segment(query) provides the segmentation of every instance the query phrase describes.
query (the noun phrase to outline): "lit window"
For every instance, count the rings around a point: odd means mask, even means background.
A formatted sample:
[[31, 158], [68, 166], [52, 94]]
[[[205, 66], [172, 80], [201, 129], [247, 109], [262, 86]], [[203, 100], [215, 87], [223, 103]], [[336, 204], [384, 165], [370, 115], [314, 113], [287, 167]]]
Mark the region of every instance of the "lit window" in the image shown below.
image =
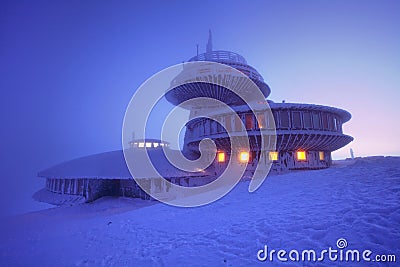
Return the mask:
[[153, 143], [153, 145], [155, 148], [159, 146], [159, 143]]
[[321, 151], [319, 153], [319, 158], [322, 162], [324, 159], [324, 153], [325, 152]]
[[138, 145], [138, 147], [143, 148], [144, 147], [144, 143], [142, 142], [141, 141]]
[[258, 128], [260, 129], [264, 129], [266, 128], [266, 124], [265, 115], [264, 113], [259, 113], [255, 116], [257, 117]]
[[302, 161], [306, 160], [306, 152], [304, 151], [297, 151], [297, 160]]
[[248, 162], [249, 160], [249, 152], [243, 151], [244, 152], [240, 152], [239, 159], [241, 162]]
[[161, 145], [163, 148], [164, 144], [165, 143], [160, 143], [160, 147]]
[[217, 157], [217, 161], [220, 162], [225, 162], [225, 153], [223, 152], [218, 152]]
[[278, 152], [274, 151], [270, 151], [269, 154], [269, 160], [272, 161], [277, 161], [278, 159]]
[[146, 147], [149, 148], [151, 147], [152, 143], [146, 142]]

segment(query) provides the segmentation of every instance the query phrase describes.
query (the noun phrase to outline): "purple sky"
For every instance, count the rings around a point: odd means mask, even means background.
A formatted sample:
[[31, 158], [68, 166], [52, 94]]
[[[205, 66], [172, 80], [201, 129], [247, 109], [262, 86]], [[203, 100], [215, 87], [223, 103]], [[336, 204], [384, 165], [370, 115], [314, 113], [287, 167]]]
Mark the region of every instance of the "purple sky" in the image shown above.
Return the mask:
[[[0, 10], [0, 105], [2, 129], [1, 138], [1, 169], [6, 189], [0, 201], [12, 196], [27, 198], [43, 185], [43, 181], [35, 177], [37, 172], [54, 164], [80, 156], [121, 148], [121, 127], [125, 109], [135, 89], [150, 76], [166, 67], [187, 60], [196, 53], [196, 43], [204, 52], [209, 27], [213, 30], [214, 49], [229, 50], [242, 54], [262, 75], [272, 90], [270, 100], [330, 105], [348, 110], [354, 116], [344, 127], [345, 132], [354, 137], [355, 141], [332, 155], [336, 159], [348, 157], [350, 147], [354, 149], [356, 156], [379, 155], [400, 155], [400, 125], [397, 121], [400, 114], [399, 95], [400, 74], [400, 1], [341, 1], [158, 1], [3, 1]], [[12, 208], [18, 209], [26, 203], [22, 200]]]

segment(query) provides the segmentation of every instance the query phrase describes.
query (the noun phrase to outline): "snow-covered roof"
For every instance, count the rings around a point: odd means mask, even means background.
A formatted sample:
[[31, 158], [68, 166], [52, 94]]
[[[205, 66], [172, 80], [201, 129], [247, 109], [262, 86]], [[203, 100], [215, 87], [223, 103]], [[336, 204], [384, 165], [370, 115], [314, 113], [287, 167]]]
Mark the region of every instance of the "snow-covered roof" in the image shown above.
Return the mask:
[[[324, 111], [333, 113], [341, 117], [343, 123], [351, 119], [351, 114], [345, 110], [339, 108], [314, 104], [292, 103], [276, 103], [272, 101], [268, 100], [268, 103], [271, 110], [282, 110], [287, 109], [294, 110], [317, 111]], [[228, 111], [218, 107], [213, 108], [208, 110], [212, 110], [206, 114], [212, 116], [217, 116], [222, 115], [225, 113], [230, 113], [230, 110]], [[249, 112], [249, 105], [241, 105], [239, 106], [232, 106], [231, 108], [237, 112]], [[265, 109], [265, 103], [252, 103], [255, 111], [261, 111]]]
[[229, 62], [236, 63], [247, 64], [247, 62], [243, 56], [237, 53], [229, 51], [219, 50], [213, 50], [215, 51], [211, 51], [204, 53], [200, 54], [189, 59], [190, 63], [192, 61], [204, 61], [223, 62]]
[[313, 111], [311, 110], [320, 111], [325, 111], [333, 113], [339, 115], [343, 121], [344, 122], [345, 122], [351, 119], [351, 114], [347, 111], [339, 108], [314, 104], [293, 103], [273, 103], [269, 103], [271, 109], [289, 109], [306, 110]]
[[[130, 173], [125, 161], [123, 150], [118, 150], [91, 155], [67, 161], [39, 172], [37, 176], [48, 178], [62, 178], [76, 179], [81, 178], [104, 179], [132, 179], [132, 175]], [[208, 175], [213, 170], [207, 169], [202, 172], [187, 172], [176, 168], [168, 161], [162, 149], [155, 150], [147, 150], [147, 152], [157, 171], [165, 178], [199, 176]], [[142, 166], [135, 171], [135, 178], [153, 178], [154, 172], [150, 171], [151, 166], [146, 166], [147, 164], [145, 160], [146, 154], [146, 150], [139, 150], [130, 149], [129, 152], [135, 154], [134, 158], [140, 161], [133, 165], [136, 166]], [[173, 153], [179, 153], [179, 151], [172, 150]]]

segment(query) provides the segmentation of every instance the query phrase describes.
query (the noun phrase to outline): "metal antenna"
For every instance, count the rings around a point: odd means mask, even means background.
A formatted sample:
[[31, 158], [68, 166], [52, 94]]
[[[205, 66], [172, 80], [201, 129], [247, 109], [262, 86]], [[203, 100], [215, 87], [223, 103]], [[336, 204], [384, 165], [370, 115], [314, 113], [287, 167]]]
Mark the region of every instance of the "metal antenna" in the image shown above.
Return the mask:
[[210, 28], [209, 31], [209, 36], [206, 48], [206, 52], [209, 53], [213, 52], [212, 51], [212, 33]]

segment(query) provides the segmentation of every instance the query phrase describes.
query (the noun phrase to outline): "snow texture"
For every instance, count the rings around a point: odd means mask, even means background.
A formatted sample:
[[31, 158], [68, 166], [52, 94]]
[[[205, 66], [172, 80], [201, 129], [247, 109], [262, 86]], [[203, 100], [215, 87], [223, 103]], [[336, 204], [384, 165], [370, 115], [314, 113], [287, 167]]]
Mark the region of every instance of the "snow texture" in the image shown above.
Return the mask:
[[334, 262], [326, 261], [316, 265], [309, 262], [258, 262], [256, 254], [265, 245], [272, 249], [310, 249], [321, 250], [330, 247], [336, 248], [337, 239], [346, 238], [349, 249], [369, 249], [375, 254], [396, 254], [398, 263], [400, 256], [400, 158], [376, 157], [336, 162], [334, 168], [311, 171], [302, 171], [269, 177], [256, 193], [247, 193], [248, 182], [242, 182], [229, 194], [215, 203], [197, 208], [176, 208], [153, 201], [121, 198], [102, 198], [90, 204], [55, 208], [13, 217], [4, 221], [0, 231], [0, 266], [255, 266], [399, 266], [395, 263], [386, 263], [381, 265], [377, 263]]

